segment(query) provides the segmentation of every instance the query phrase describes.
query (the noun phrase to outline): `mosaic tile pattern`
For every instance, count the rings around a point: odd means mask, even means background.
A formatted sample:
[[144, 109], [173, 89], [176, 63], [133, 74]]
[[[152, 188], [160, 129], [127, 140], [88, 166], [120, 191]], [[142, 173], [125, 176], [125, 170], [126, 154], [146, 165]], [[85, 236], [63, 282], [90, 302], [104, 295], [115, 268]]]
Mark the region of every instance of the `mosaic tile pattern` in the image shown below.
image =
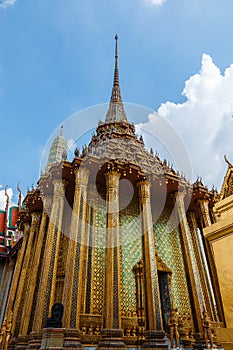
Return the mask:
[[[158, 221], [155, 223], [154, 228], [158, 253], [162, 259], [172, 271], [172, 291], [174, 298], [175, 305], [178, 309], [180, 314], [191, 313], [191, 308], [189, 298], [188, 290], [186, 281], [184, 265], [180, 240], [179, 230], [177, 226], [175, 217], [170, 217], [171, 209], [166, 207], [163, 212]], [[170, 222], [168, 223], [169, 218], [170, 218]]]
[[134, 274], [132, 270], [134, 266], [142, 257], [141, 229], [139, 208], [137, 204], [138, 200], [134, 198], [128, 206], [124, 207], [124, 200], [126, 204], [128, 199], [121, 195], [121, 203], [120, 207], [124, 209], [120, 213], [120, 231], [121, 253], [121, 303], [122, 313], [127, 316], [131, 316], [132, 314], [136, 312], [136, 292], [135, 279]]
[[187, 233], [187, 237], [190, 254], [192, 266], [194, 274], [195, 281], [196, 285], [199, 302], [202, 308], [202, 311], [204, 308], [203, 302], [204, 298], [202, 288], [201, 280], [196, 258], [194, 246], [193, 238], [191, 234], [189, 227], [186, 231]]
[[104, 248], [105, 244], [106, 220], [106, 210], [102, 203], [99, 203], [97, 198], [96, 207], [94, 229], [95, 233], [93, 233], [93, 270], [92, 293], [92, 310], [93, 314], [102, 314], [103, 306], [104, 282], [104, 262], [105, 252]]

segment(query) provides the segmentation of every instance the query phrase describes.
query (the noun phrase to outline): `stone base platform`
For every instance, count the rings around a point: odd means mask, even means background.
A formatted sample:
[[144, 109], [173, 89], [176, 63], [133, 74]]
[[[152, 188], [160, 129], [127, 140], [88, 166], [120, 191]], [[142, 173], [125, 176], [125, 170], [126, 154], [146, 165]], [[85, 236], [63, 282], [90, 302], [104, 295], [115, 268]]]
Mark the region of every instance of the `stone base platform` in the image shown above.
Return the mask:
[[113, 350], [122, 349], [126, 348], [126, 346], [122, 339], [123, 335], [123, 331], [120, 329], [103, 329], [101, 332], [101, 340], [98, 346], [98, 349], [102, 350], [106, 350], [115, 349]]

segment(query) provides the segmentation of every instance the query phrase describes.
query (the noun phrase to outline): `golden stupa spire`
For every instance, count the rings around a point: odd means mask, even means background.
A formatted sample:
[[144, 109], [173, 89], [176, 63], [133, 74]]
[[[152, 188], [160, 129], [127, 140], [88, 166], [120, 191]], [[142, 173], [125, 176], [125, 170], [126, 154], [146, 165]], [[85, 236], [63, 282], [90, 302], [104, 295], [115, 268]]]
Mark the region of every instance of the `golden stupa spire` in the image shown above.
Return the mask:
[[113, 122], [128, 122], [127, 119], [122, 100], [121, 96], [119, 79], [118, 60], [118, 36], [116, 33], [115, 39], [116, 43], [115, 44], [115, 61], [114, 76], [112, 92], [108, 111], [106, 117], [106, 122], [110, 123]]

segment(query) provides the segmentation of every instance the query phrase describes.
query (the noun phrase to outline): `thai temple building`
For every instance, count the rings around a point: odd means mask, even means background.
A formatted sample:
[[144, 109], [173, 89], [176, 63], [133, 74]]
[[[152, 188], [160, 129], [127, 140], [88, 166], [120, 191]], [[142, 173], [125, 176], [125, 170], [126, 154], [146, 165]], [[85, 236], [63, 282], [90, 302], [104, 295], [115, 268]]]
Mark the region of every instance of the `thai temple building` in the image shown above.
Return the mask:
[[[221, 346], [216, 336], [219, 329], [226, 330], [229, 322], [225, 301], [222, 291], [222, 281], [219, 277], [219, 267], [214, 260], [212, 241], [209, 237], [209, 228], [218, 226], [219, 214], [218, 208], [219, 196], [214, 189], [208, 190], [199, 179], [192, 185], [165, 161], [161, 161], [157, 154], [147, 150], [141, 137], [136, 136], [134, 124], [128, 120], [121, 96], [118, 67], [118, 39], [116, 35], [115, 66], [112, 93], [107, 113], [98, 124], [89, 144], [82, 151], [76, 150], [72, 161], [66, 160], [67, 144], [61, 132], [52, 145], [45, 171], [39, 179], [38, 186], [27, 193], [18, 216], [17, 227], [23, 234], [14, 267], [13, 278], [6, 294], [0, 341], [3, 349], [76, 349], [81, 347], [94, 349], [143, 348], [169, 349], [179, 345], [184, 349], [202, 349]], [[227, 345], [224, 349], [233, 349], [232, 343]]]
[[233, 180], [233, 166], [225, 156], [225, 159], [228, 166], [220, 194], [220, 200], [214, 205], [213, 210], [215, 214], [216, 220], [213, 224], [209, 223], [203, 231], [204, 237], [209, 243], [215, 259], [216, 268], [219, 284], [222, 300], [226, 328], [222, 328], [216, 329], [216, 331], [218, 338], [225, 347], [229, 344], [229, 349], [233, 348], [233, 303], [232, 299], [233, 291], [233, 268], [231, 263], [233, 256]]

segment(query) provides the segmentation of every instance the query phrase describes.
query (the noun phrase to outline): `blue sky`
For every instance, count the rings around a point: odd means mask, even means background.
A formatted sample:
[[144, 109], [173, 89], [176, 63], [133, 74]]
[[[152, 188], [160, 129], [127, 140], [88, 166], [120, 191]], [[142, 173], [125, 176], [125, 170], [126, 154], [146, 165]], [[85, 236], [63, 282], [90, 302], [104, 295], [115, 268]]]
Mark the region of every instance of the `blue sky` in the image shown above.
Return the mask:
[[[1, 30], [0, 51], [0, 70], [1, 168], [0, 182], [1, 186], [10, 185], [15, 193], [16, 184], [20, 179], [23, 190], [37, 181], [39, 174], [39, 165], [43, 149], [52, 133], [67, 117], [84, 108], [109, 101], [111, 91], [114, 60], [114, 38], [116, 31], [119, 36], [119, 58], [121, 89], [124, 101], [142, 105], [164, 114], [167, 119], [178, 131], [187, 144], [188, 151], [194, 160], [194, 174], [201, 175], [210, 187], [213, 181], [219, 189], [226, 167], [222, 157], [225, 152], [233, 162], [233, 152], [231, 145], [233, 126], [231, 100], [233, 93], [230, 89], [233, 58], [233, 23], [232, 19], [233, 7], [232, 0], [169, 0], [163, 1], [149, 0], [7, 0], [3, 1], [3, 5], [0, 9], [0, 26]], [[226, 107], [227, 113], [222, 106], [217, 116], [211, 118], [217, 107], [213, 104], [219, 101]], [[213, 108], [206, 108], [206, 95], [211, 95], [209, 103]], [[219, 133], [223, 121], [226, 125]], [[224, 100], [227, 90], [229, 97]], [[218, 88], [213, 88], [219, 80]], [[176, 110], [182, 110], [181, 116]], [[182, 93], [187, 83], [186, 92]], [[229, 76], [224, 73], [228, 69]], [[201, 144], [206, 141], [206, 147]]]

